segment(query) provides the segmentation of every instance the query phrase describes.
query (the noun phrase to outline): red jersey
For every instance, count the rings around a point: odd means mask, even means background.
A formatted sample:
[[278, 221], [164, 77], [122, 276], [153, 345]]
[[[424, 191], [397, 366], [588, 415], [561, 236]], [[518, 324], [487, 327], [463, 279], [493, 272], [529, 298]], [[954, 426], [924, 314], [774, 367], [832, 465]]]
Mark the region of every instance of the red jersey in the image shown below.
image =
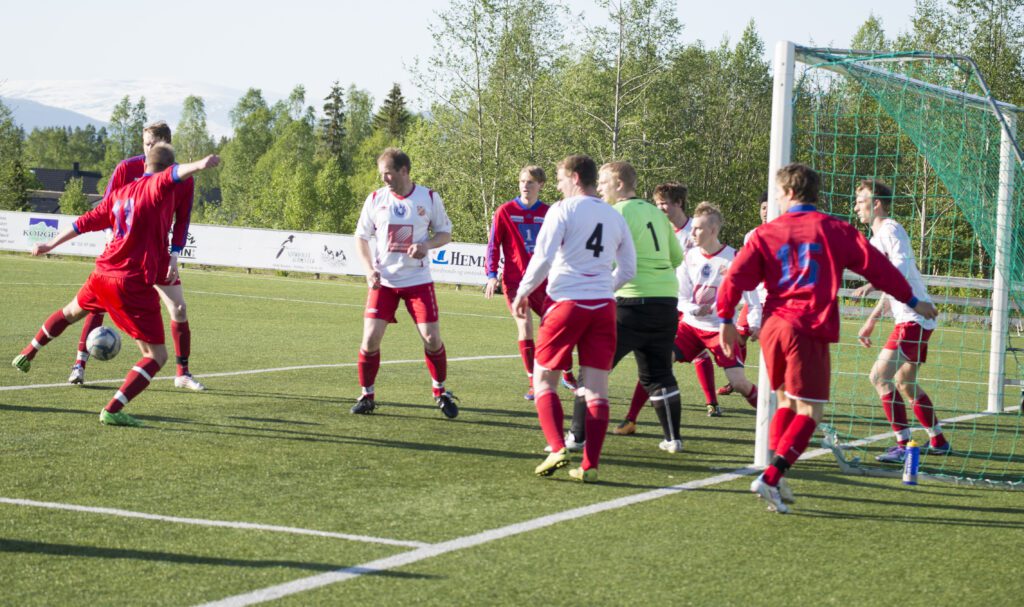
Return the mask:
[[181, 183], [177, 176], [177, 164], [160, 173], [145, 176], [109, 193], [98, 206], [78, 218], [73, 224], [74, 231], [80, 233], [112, 229], [112, 238], [96, 261], [96, 272], [108, 276], [141, 281], [153, 285], [166, 274], [170, 255], [167, 248], [167, 236], [173, 216], [173, 203], [177, 186]]
[[[186, 244], [194, 195], [194, 180], [190, 177], [174, 187], [174, 210], [173, 233], [171, 239], [171, 251], [179, 254]], [[141, 178], [145, 173], [145, 155], [140, 155], [123, 160], [116, 167], [107, 186], [105, 196], [116, 190]]]
[[488, 278], [497, 278], [499, 260], [504, 254], [504, 262], [502, 278], [503, 285], [518, 286], [533, 254], [537, 236], [549, 207], [539, 200], [530, 207], [526, 207], [519, 196], [499, 206], [495, 213], [486, 251], [485, 268]]
[[838, 342], [840, 329], [839, 308], [836, 296], [842, 282], [843, 270], [848, 269], [867, 278], [873, 285], [912, 307], [918, 303], [909, 284], [899, 271], [852, 225], [817, 211], [813, 204], [795, 205], [778, 218], [755, 229], [750, 238], [733, 262], [730, 270], [720, 286], [716, 303], [718, 315], [725, 322], [730, 322], [743, 292], [753, 290], [763, 281], [767, 292], [764, 308], [764, 318], [775, 315], [792, 325], [797, 331], [828, 342]]

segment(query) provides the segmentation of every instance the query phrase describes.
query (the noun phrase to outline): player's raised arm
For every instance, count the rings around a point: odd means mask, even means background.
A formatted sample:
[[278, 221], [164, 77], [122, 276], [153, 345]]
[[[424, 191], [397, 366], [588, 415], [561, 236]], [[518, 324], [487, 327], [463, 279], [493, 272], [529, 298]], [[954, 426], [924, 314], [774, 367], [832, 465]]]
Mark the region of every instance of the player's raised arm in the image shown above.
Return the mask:
[[48, 253], [60, 245], [78, 236], [79, 232], [72, 226], [65, 228], [55, 237], [50, 241], [46, 243], [37, 243], [33, 245], [31, 253], [34, 257]]
[[719, 289], [716, 301], [716, 306], [718, 315], [723, 324], [731, 324], [737, 306], [745, 291], [755, 290], [758, 284], [764, 280], [763, 256], [755, 248], [759, 244], [756, 233], [747, 244], [741, 249], [732, 263], [728, 272], [724, 278]]
[[937, 316], [937, 309], [929, 302], [921, 301], [913, 295], [912, 288], [899, 269], [888, 260], [885, 255], [870, 245], [866, 238], [857, 230], [850, 225], [851, 244], [848, 253], [850, 257], [849, 269], [868, 279], [873, 286], [891, 295], [897, 300], [906, 304], [922, 316], [931, 320]]
[[174, 176], [176, 181], [183, 181], [189, 177], [203, 170], [216, 167], [220, 164], [220, 157], [214, 154], [211, 154], [202, 159], [190, 163], [178, 164], [174, 171]]

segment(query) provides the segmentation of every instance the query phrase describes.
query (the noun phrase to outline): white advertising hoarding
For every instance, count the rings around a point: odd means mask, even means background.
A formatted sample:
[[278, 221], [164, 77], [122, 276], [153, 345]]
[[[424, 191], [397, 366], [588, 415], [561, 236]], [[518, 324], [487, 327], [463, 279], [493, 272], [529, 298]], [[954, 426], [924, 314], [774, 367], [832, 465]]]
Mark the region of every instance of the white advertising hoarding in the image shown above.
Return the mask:
[[[180, 262], [207, 265], [344, 275], [365, 275], [356, 251], [356, 237], [347, 235], [191, 224], [186, 244], [180, 256]], [[75, 220], [75, 216], [12, 212], [0, 212], [0, 249], [28, 252], [34, 243], [47, 242]], [[455, 284], [482, 285], [486, 283], [484, 267], [486, 246], [479, 244], [453, 242], [431, 252], [431, 272], [435, 281]], [[55, 249], [54, 254], [96, 257], [103, 251], [107, 235], [102, 231], [82, 235]]]

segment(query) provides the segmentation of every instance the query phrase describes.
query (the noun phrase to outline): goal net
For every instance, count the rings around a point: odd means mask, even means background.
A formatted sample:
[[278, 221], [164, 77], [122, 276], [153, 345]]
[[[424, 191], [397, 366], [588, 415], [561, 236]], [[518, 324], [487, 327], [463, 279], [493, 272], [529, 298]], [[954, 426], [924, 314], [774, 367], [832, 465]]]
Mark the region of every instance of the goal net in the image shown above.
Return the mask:
[[[918, 375], [918, 385], [929, 394], [953, 451], [941, 454], [922, 448], [921, 473], [949, 480], [1016, 487], [1024, 484], [1024, 455], [1021, 378], [1015, 339], [1021, 336], [1024, 287], [1024, 232], [1020, 224], [1024, 179], [1016, 133], [1018, 108], [996, 102], [970, 58], [923, 53], [866, 52], [806, 48], [780, 42], [777, 60], [772, 170], [790, 161], [807, 163], [823, 177], [819, 209], [861, 226], [854, 212], [855, 191], [861, 179], [880, 179], [894, 189], [891, 216], [906, 228], [930, 295], [940, 312], [939, 323], [929, 343], [927, 360]], [[832, 402], [826, 407], [823, 445], [831, 448], [844, 471], [897, 476], [900, 465], [875, 461], [897, 440], [868, 375], [894, 323], [887, 311], [875, 328], [870, 349], [860, 345], [856, 335], [878, 299], [850, 297], [863, 280], [849, 273], [841, 290], [842, 338], [833, 348]], [[926, 446], [929, 438], [915, 418], [909, 401], [905, 406], [914, 441]]]

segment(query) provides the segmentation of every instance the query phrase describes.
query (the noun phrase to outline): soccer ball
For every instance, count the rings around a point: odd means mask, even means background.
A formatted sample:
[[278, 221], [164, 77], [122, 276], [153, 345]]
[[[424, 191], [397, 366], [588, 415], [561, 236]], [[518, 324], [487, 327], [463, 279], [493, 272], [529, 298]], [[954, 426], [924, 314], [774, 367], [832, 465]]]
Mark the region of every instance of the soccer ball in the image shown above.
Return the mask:
[[119, 333], [105, 326], [101, 326], [92, 330], [87, 337], [86, 344], [87, 349], [91, 356], [99, 360], [104, 361], [112, 359], [119, 353], [121, 346], [121, 338]]

